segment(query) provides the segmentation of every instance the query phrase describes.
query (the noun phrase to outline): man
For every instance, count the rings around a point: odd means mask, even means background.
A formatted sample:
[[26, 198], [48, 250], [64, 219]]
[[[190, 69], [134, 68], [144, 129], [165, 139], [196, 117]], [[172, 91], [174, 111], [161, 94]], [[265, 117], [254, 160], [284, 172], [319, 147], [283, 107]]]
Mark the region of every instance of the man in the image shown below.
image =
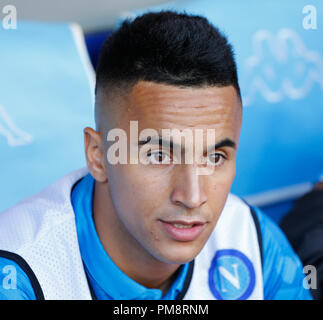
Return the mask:
[[[96, 129], [85, 128], [85, 150], [88, 169], [73, 172], [31, 199], [25, 200], [12, 209], [0, 215], [0, 229], [1, 268], [13, 266], [17, 272], [16, 289], [8, 279], [10, 267], [2, 277], [5, 286], [0, 289], [2, 299], [171, 299], [312, 299], [303, 285], [302, 265], [280, 230], [263, 214], [229, 193], [235, 174], [235, 162], [241, 125], [242, 111], [240, 92], [232, 49], [223, 35], [204, 18], [171, 12], [146, 13], [131, 22], [127, 21], [106, 41], [101, 50], [97, 72], [95, 113]], [[181, 144], [181, 135], [185, 132], [185, 145]]]

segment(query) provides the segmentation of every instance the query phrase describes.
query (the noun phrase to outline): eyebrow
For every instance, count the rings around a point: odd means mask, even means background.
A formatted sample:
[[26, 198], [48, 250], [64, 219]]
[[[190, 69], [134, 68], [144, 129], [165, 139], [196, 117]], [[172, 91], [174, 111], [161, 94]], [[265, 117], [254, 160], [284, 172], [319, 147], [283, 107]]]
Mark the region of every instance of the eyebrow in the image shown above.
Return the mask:
[[[148, 136], [146, 140], [139, 140], [138, 143], [139, 146], [149, 143], [157, 145], [162, 146], [164, 141], [164, 145], [168, 145], [169, 144], [171, 149], [173, 149], [173, 141], [165, 140], [163, 140], [161, 136], [153, 136], [155, 137]], [[208, 152], [215, 150], [222, 147], [230, 147], [234, 149], [236, 149], [236, 143], [232, 140], [228, 138], [224, 138], [226, 139], [221, 140], [218, 142], [213, 146], [208, 149]]]

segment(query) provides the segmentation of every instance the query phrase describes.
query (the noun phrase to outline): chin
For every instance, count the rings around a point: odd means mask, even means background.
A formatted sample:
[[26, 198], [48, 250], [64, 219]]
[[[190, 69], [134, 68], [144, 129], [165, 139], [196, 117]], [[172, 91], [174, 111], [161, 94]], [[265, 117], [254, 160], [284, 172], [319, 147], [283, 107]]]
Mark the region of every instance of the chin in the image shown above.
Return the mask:
[[190, 243], [190, 245], [187, 241], [187, 243], [182, 243], [179, 245], [175, 245], [170, 249], [166, 250], [166, 252], [159, 252], [159, 256], [158, 259], [163, 262], [170, 264], [184, 264], [193, 260], [199, 253], [202, 250], [203, 246], [198, 248], [194, 244]]

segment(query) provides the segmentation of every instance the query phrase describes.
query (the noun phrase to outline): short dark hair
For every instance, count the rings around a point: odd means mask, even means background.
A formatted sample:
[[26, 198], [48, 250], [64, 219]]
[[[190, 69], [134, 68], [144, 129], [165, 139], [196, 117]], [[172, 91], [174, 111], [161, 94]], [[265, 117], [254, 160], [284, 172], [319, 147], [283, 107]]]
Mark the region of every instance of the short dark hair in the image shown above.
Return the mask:
[[156, 13], [150, 12], [138, 17], [132, 21], [128, 20], [124, 21], [119, 29], [112, 33], [104, 43], [101, 49], [96, 74], [96, 93], [99, 88], [110, 89], [114, 86], [130, 85], [142, 80], [172, 85], [193, 87], [212, 86], [224, 86], [233, 85], [240, 98], [240, 91], [237, 74], [237, 70], [232, 47], [224, 35], [204, 17], [169, 11], [161, 11]]

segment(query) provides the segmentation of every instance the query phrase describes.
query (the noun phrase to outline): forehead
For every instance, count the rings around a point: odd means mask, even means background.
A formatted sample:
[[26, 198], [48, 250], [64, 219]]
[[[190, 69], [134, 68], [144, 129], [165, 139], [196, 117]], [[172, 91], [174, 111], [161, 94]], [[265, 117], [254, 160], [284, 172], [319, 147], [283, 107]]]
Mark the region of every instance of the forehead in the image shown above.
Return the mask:
[[219, 87], [187, 88], [183, 88], [176, 86], [140, 81], [132, 89], [125, 102], [125, 106], [122, 113], [122, 122], [133, 120], [137, 120], [140, 129], [150, 128], [159, 129], [208, 128], [212, 128], [235, 132], [240, 130], [241, 116], [241, 104], [235, 89], [233, 86]]

